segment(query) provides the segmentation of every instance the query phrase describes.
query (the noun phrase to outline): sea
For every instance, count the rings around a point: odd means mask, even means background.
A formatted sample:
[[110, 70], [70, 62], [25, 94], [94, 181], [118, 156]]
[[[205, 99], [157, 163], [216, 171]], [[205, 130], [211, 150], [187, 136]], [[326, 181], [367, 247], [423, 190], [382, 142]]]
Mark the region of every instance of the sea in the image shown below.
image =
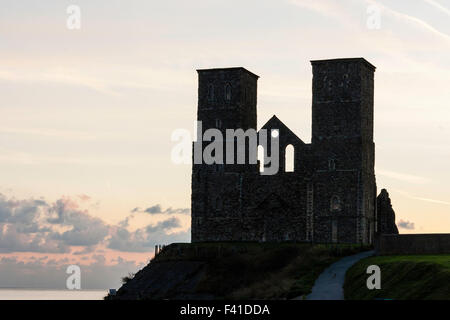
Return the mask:
[[108, 290], [65, 290], [43, 289], [10, 289], [0, 288], [0, 300], [102, 300], [108, 294]]

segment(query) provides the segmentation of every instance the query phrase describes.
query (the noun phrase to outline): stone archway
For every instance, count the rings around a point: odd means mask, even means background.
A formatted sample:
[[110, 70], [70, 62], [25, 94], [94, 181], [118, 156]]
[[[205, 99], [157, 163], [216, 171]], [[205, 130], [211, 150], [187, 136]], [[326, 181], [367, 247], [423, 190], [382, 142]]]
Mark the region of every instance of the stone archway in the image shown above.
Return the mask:
[[277, 195], [272, 193], [259, 204], [257, 208], [257, 214], [261, 217], [260, 234], [260, 241], [265, 242], [277, 242], [286, 240], [286, 236], [292, 228], [289, 222], [289, 206]]

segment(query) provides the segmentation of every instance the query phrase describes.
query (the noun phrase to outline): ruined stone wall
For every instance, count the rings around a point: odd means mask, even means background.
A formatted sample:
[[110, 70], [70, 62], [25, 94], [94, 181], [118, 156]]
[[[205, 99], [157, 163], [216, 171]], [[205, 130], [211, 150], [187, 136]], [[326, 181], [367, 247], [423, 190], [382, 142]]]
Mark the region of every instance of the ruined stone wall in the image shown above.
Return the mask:
[[[363, 59], [340, 59], [336, 60], [313, 61], [312, 143], [307, 145], [276, 117], [272, 117], [262, 128], [268, 130], [279, 129], [280, 171], [275, 175], [267, 176], [259, 174], [258, 165], [193, 165], [192, 182], [192, 241], [302, 241], [352, 243], [372, 243], [375, 225], [376, 189], [374, 169], [373, 116], [373, 76], [375, 68]], [[256, 76], [242, 68], [199, 70], [199, 101], [198, 120], [204, 121], [203, 129], [214, 128], [221, 130], [243, 128], [256, 128]], [[294, 146], [294, 172], [285, 172], [285, 150], [288, 145]], [[232, 93], [230, 100], [226, 99], [228, 84]]]
[[[287, 173], [271, 176], [261, 176], [257, 174], [225, 174], [221, 176], [209, 177], [208, 181], [204, 183], [207, 189], [205, 193], [207, 201], [206, 210], [198, 210], [192, 220], [193, 242], [202, 241], [306, 241], [306, 182], [300, 177], [294, 173]], [[212, 187], [217, 193], [208, 192]]]
[[250, 186], [246, 204], [246, 230], [249, 234], [253, 234], [253, 230], [258, 230], [259, 234], [255, 236], [255, 240], [264, 241], [306, 241], [306, 210], [307, 188], [307, 180], [294, 172], [283, 172], [272, 176], [256, 176]]
[[391, 204], [391, 200], [388, 193], [386, 189], [382, 189], [377, 199], [378, 233], [381, 234], [399, 234], [398, 229], [395, 222], [395, 213], [393, 209]]
[[386, 255], [423, 254], [450, 254], [450, 234], [415, 234], [393, 235], [384, 234], [378, 236], [375, 242], [376, 253], [380, 255]]

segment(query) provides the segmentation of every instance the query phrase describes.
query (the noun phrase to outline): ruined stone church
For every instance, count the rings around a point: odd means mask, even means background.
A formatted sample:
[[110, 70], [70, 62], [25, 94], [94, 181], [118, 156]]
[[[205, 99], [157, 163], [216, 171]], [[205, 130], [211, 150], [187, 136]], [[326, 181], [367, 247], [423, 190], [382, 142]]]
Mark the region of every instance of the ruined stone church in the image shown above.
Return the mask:
[[[274, 115], [261, 129], [279, 130], [279, 171], [274, 175], [261, 175], [259, 164], [193, 164], [191, 206], [192, 210], [191, 235], [192, 242], [209, 241], [263, 241], [272, 242], [289, 241], [325, 243], [354, 243], [371, 244], [376, 233], [398, 233], [395, 223], [395, 217], [386, 192], [382, 193], [377, 210], [377, 189], [374, 169], [375, 147], [373, 139], [374, 119], [374, 77], [375, 67], [363, 58], [312, 61], [312, 136], [311, 143], [304, 142]], [[198, 70], [199, 83], [197, 120], [202, 122], [202, 131], [215, 127], [223, 132], [227, 129], [257, 129], [257, 86], [258, 76], [243, 68], [216, 69]], [[287, 154], [292, 156], [293, 168], [287, 169]]]

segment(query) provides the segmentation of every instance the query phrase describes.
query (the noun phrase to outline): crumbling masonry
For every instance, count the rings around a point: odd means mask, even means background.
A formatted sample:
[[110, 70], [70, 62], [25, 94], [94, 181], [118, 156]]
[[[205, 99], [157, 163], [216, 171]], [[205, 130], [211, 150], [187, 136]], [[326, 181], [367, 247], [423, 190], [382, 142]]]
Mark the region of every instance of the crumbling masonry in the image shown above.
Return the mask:
[[[276, 175], [261, 175], [258, 164], [193, 164], [192, 177], [192, 242], [209, 241], [301, 241], [324, 243], [372, 243], [376, 233], [398, 233], [390, 204], [381, 206], [387, 210], [377, 210], [376, 182], [374, 173], [375, 147], [373, 140], [374, 108], [374, 66], [362, 58], [312, 61], [313, 82], [312, 121], [312, 143], [305, 143], [274, 115], [262, 128], [279, 130], [280, 169]], [[197, 119], [202, 122], [202, 131], [216, 127], [224, 133], [226, 129], [257, 129], [257, 84], [258, 76], [243, 68], [198, 70], [199, 81]], [[293, 156], [294, 167], [292, 173], [286, 170], [286, 151], [288, 147], [294, 149]], [[384, 194], [381, 201], [386, 202]]]

